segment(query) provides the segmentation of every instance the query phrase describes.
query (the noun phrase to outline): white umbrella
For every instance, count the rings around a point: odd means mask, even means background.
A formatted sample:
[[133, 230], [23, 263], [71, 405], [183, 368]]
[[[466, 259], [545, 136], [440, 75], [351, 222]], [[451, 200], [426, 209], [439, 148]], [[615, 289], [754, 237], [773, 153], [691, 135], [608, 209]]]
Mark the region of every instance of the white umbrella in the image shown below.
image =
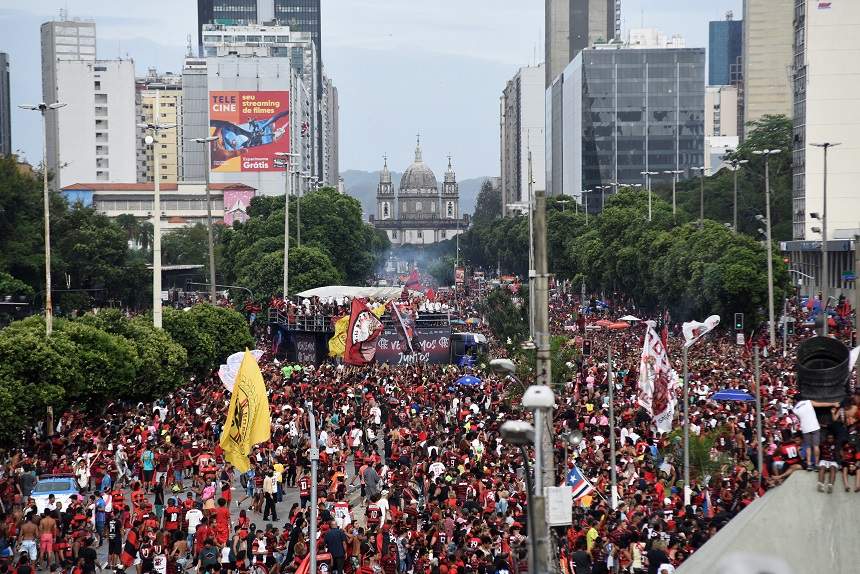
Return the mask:
[[636, 322], [640, 321], [642, 320], [631, 315], [627, 315], [620, 318], [619, 321]]

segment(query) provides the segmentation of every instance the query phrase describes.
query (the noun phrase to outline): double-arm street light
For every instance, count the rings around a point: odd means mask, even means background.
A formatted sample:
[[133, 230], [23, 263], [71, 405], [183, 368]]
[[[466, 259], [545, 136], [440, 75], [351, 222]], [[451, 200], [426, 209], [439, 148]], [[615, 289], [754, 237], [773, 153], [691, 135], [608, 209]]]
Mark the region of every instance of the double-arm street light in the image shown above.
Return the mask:
[[655, 171], [643, 171], [639, 173], [644, 176], [645, 176], [646, 186], [648, 194], [648, 222], [652, 221], [652, 193], [651, 178], [655, 175], [659, 175], [659, 172]]
[[[773, 271], [772, 250], [773, 252], [772, 237], [772, 220], [770, 210], [769, 167], [770, 156], [781, 153], [780, 149], [764, 149], [762, 150], [754, 150], [753, 153], [764, 157], [765, 163], [765, 203], [766, 213], [763, 220], [766, 224], [766, 247], [768, 275], [769, 338], [771, 347], [775, 347], [776, 343], [776, 337], [774, 317]], [[757, 216], [757, 219], [762, 220], [761, 216]]]
[[704, 183], [705, 173], [708, 169], [704, 166], [699, 166], [697, 167], [691, 167], [690, 170], [700, 172], [700, 205], [699, 228], [702, 229], [703, 227], [704, 213]]
[[[176, 124], [159, 124], [160, 110], [159, 92], [156, 91], [153, 119], [153, 123], [142, 123], [137, 125], [148, 133], [144, 141], [152, 148], [154, 167], [153, 228], [153, 325], [158, 329], [162, 329], [161, 262], [161, 219], [160, 194], [160, 163], [161, 159], [156, 146], [159, 145], [161, 132], [174, 128]], [[204, 166], [207, 170], [210, 166]]]
[[67, 105], [66, 103], [56, 102], [48, 104], [43, 102], [36, 105], [23, 104], [18, 106], [22, 109], [41, 112], [43, 131], [43, 197], [44, 219], [44, 240], [46, 289], [45, 290], [45, 312], [46, 338], [52, 334], [53, 314], [51, 288], [51, 258], [50, 235], [50, 200], [48, 182], [47, 132], [46, 115], [48, 111], [56, 110]]
[[729, 169], [733, 171], [733, 178], [734, 182], [733, 191], [733, 229], [736, 234], [738, 231], [738, 172], [744, 164], [748, 163], [748, 160], [735, 158], [726, 162]]
[[207, 208], [207, 234], [208, 248], [209, 270], [210, 294], [210, 301], [212, 305], [217, 305], [214, 250], [212, 213], [210, 183], [210, 165], [211, 142], [218, 140], [218, 136], [207, 136], [209, 137], [190, 138], [190, 141], [204, 145], [204, 163], [205, 185], [205, 192]]
[[663, 173], [668, 175], [672, 175], [672, 204], [673, 222], [676, 217], [676, 186], [677, 180], [679, 175], [683, 173], [683, 170], [664, 170]]
[[285, 211], [284, 234], [284, 251], [283, 274], [283, 297], [285, 301], [288, 297], [289, 259], [289, 223], [291, 190], [293, 169], [292, 158], [300, 157], [300, 153], [276, 152], [275, 154], [279, 159], [275, 160], [276, 165], [285, 169]]
[[821, 233], [822, 237], [821, 248], [822, 263], [821, 284], [822, 301], [824, 317], [821, 335], [826, 336], [828, 332], [828, 315], [827, 310], [829, 299], [829, 287], [827, 239], [827, 168], [828, 152], [829, 148], [840, 145], [841, 143], [825, 142], [823, 143], [813, 143], [809, 145], [823, 149], [824, 153], [823, 178], [822, 209], [821, 218]]
[[601, 191], [601, 213], [605, 207], [605, 191], [609, 189], [612, 189], [612, 185], [605, 185], [601, 186], [595, 186], [595, 190], [596, 189]]

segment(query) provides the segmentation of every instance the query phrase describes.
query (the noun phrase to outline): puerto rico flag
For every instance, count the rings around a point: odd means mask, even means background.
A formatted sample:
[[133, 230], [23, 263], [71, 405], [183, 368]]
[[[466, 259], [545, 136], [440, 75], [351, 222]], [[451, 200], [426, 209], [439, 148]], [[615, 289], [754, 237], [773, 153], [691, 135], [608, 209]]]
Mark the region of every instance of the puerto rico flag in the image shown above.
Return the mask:
[[569, 472], [566, 479], [566, 485], [570, 486], [572, 490], [572, 497], [574, 501], [579, 500], [594, 489], [593, 485], [584, 477], [576, 465], [575, 464]]

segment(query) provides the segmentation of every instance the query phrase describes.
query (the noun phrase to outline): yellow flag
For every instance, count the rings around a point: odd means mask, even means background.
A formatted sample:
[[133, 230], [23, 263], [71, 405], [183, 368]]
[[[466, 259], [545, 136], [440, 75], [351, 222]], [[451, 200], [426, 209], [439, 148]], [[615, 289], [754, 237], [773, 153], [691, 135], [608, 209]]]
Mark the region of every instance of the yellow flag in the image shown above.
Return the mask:
[[329, 341], [329, 356], [334, 357], [343, 356], [345, 349], [346, 337], [350, 316], [346, 315], [336, 321], [335, 326], [335, 334]]
[[246, 350], [234, 386], [224, 428], [220, 438], [220, 444], [224, 451], [226, 460], [243, 473], [250, 469], [248, 456], [253, 445], [268, 441], [271, 435], [271, 422], [269, 405], [265, 386], [260, 369], [254, 356]]

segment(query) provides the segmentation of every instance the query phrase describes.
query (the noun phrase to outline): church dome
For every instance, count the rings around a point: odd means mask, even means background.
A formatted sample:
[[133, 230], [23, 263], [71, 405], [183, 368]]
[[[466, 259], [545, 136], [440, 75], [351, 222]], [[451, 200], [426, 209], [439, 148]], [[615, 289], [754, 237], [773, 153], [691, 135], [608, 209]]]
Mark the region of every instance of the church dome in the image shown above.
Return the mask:
[[416, 147], [415, 154], [415, 161], [406, 169], [401, 178], [400, 183], [400, 190], [407, 190], [438, 189], [437, 180], [432, 170], [423, 162], [419, 143]]

